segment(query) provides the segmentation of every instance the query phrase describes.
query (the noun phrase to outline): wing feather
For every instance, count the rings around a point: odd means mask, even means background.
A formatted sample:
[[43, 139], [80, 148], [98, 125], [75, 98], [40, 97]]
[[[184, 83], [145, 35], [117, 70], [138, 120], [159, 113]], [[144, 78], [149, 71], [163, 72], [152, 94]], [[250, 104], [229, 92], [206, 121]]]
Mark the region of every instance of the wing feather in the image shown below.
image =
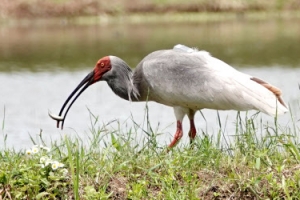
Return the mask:
[[280, 90], [264, 81], [238, 71], [224, 62], [211, 56], [207, 51], [193, 51], [163, 50], [155, 52], [144, 58], [142, 64], [144, 80], [147, 86], [150, 90], [149, 99], [171, 106], [180, 106], [195, 109], [202, 109], [204, 108], [226, 110], [246, 110], [255, 109], [271, 115], [280, 114], [286, 112], [287, 108], [280, 96]]

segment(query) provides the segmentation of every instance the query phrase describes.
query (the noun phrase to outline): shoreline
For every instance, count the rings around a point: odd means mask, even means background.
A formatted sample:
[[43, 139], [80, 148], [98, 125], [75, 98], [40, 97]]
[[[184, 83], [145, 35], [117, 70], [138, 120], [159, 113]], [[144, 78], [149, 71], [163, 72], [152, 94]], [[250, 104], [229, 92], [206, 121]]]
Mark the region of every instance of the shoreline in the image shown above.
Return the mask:
[[300, 20], [300, 10], [295, 10], [293, 11], [270, 11], [266, 12], [264, 11], [244, 12], [240, 13], [232, 12], [206, 12], [192, 13], [188, 12], [180, 13], [166, 13], [162, 14], [152, 13], [147, 13], [143, 14], [139, 13], [134, 13], [126, 15], [109, 15], [103, 14], [95, 16], [84, 16], [62, 17], [50, 17], [28, 18], [0, 18], [0, 25], [6, 25], [10, 26], [19, 25], [58, 25], [56, 24], [65, 25], [94, 25], [101, 24], [99, 25], [114, 24], [151, 24], [156, 23], [160, 24], [167, 23], [196, 23], [219, 22], [224, 22], [240, 20], [241, 21], [255, 21], [278, 20]]
[[295, 18], [300, 19], [300, 0], [294, 0], [280, 1], [254, 0], [250, 1], [246, 0], [240, 0], [232, 1], [228, 0], [216, 1], [205, 0], [197, 1], [191, 0], [183, 2], [179, 0], [166, 0], [162, 1], [152, 0], [147, 1], [129, 0], [116, 0], [108, 2], [93, 0], [78, 0], [74, 1], [68, 0], [42, 1], [44, 0], [13, 0], [15, 1], [0, 0], [0, 25], [12, 23], [15, 24], [21, 23], [26, 24], [45, 22], [58, 23], [71, 23], [87, 24], [108, 23], [139, 23], [182, 22], [204, 22], [234, 20], [236, 19], [241, 20], [247, 19], [248, 20], [283, 19], [288, 19]]
[[246, 0], [242, 0], [230, 1], [231, 0], [213, 1], [207, 0], [195, 1], [191, 0], [183, 2], [179, 0], [167, 0], [161, 1], [151, 0], [147, 1], [129, 0], [117, 0], [106, 2], [95, 0], [78, 0], [74, 1], [68, 0], [42, 1], [44, 0], [28, 0], [30, 1], [18, 0], [10, 1], [4, 0], [0, 0], [0, 18], [14, 18], [19, 19], [28, 18], [59, 17], [93, 16], [102, 15], [107, 15], [116, 16], [121, 14], [126, 15], [151, 13], [155, 14], [174, 13], [200, 13], [202, 12], [217, 13], [229, 12], [236, 13], [263, 11], [265, 12], [276, 11], [274, 12], [300, 10], [300, 2], [296, 0], [279, 1], [255, 0], [250, 1]]

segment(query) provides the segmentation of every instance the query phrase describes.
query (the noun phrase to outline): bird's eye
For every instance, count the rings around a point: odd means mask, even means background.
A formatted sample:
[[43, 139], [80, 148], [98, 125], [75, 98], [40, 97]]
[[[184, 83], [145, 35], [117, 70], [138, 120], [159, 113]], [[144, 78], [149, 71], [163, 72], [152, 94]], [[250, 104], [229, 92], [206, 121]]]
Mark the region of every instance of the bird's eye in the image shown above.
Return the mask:
[[100, 66], [103, 67], [104, 67], [104, 63], [100, 63]]

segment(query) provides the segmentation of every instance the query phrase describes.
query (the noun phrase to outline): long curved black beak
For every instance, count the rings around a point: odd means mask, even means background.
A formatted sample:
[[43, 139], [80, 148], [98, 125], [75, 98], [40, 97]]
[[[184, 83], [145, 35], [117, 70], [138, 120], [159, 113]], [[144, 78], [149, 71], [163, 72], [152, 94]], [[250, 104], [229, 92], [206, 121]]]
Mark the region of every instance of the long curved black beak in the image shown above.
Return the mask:
[[[62, 122], [61, 127], [62, 130], [63, 128], [64, 122], [68, 112], [71, 107], [76, 100], [81, 94], [84, 91], [92, 84], [94, 83], [94, 71], [93, 71], [89, 73], [80, 83], [73, 91], [66, 100], [63, 105], [59, 113], [59, 116], [54, 115], [49, 112], [49, 116], [53, 119], [57, 121], [57, 128], [59, 128], [60, 121]], [[72, 98], [76, 93], [78, 93], [77, 94], [71, 102], [68, 107], [63, 117], [62, 116], [64, 110], [67, 105]]]

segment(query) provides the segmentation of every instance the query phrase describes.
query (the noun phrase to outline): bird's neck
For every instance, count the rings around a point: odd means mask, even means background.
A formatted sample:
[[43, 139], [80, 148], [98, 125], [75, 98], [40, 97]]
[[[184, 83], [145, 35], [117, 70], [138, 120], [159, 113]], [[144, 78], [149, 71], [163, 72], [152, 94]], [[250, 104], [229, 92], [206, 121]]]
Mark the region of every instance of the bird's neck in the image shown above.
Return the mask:
[[132, 77], [133, 74], [132, 71], [128, 65], [126, 66], [122, 66], [117, 70], [113, 73], [115, 73], [114, 76], [107, 80], [108, 85], [109, 85], [115, 94], [124, 99], [130, 101], [138, 101], [139, 95], [139, 93], [137, 87], [134, 85]]
[[118, 86], [114, 87], [111, 86], [111, 88], [116, 95], [117, 95], [123, 99], [127, 100], [128, 101], [138, 101], [139, 94], [136, 89], [136, 88], [133, 84], [131, 85], [119, 85], [119, 88]]

